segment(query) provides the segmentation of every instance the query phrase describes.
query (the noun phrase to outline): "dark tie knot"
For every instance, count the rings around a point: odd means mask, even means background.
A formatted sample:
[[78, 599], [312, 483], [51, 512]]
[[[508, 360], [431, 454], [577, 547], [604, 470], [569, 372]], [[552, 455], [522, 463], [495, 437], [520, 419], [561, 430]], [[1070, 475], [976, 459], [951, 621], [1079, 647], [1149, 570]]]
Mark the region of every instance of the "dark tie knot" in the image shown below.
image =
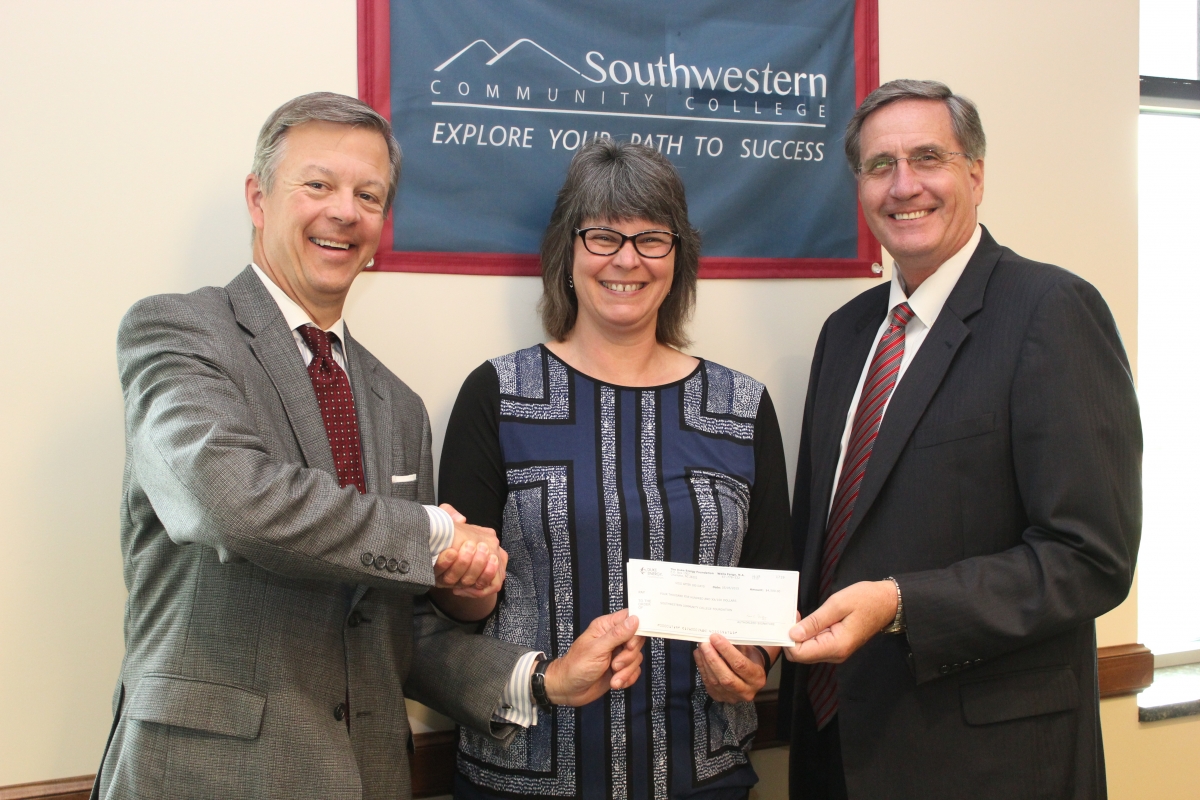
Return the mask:
[[332, 358], [332, 350], [331, 343], [337, 336], [331, 332], [325, 332], [312, 325], [305, 325], [298, 328], [300, 335], [314, 355], [315, 359], [323, 366], [326, 361]]

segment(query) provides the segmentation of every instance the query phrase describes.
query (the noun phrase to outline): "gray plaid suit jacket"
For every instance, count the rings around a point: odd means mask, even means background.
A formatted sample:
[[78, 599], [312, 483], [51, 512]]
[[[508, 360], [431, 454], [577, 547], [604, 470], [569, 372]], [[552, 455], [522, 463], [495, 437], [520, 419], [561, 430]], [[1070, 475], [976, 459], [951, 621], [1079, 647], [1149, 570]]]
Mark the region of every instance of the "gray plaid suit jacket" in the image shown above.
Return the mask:
[[[522, 647], [465, 633], [433, 614], [422, 595], [433, 583], [427, 514], [420, 505], [434, 501], [430, 425], [421, 399], [348, 335], [345, 346], [361, 434], [367, 494], [340, 488], [317, 401], [292, 333], [259, 278], [248, 267], [226, 287], [148, 298], [131, 307], [119, 328], [118, 362], [126, 409], [126, 462], [121, 510], [121, 541], [128, 598], [125, 619], [126, 654], [114, 698], [114, 725], [92, 796], [107, 798], [410, 798], [406, 695], [440, 710], [466, 725], [493, 734], [490, 718]], [[349, 724], [334, 714], [348, 700]], [[393, 483], [391, 477], [414, 475], [416, 480]]]

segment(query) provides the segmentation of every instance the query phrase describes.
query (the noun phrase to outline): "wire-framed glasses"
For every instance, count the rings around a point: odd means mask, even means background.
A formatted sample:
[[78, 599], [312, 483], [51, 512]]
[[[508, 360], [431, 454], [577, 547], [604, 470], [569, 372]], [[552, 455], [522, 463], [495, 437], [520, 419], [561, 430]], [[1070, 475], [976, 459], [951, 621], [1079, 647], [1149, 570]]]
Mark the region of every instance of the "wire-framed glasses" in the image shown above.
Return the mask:
[[857, 171], [859, 176], [867, 179], [886, 178], [892, 176], [899, 162], [906, 161], [911, 169], [918, 173], [931, 173], [945, 166], [956, 156], [962, 156], [971, 159], [968, 154], [960, 152], [945, 152], [933, 149], [919, 151], [908, 157], [877, 156], [862, 163]]
[[585, 248], [594, 255], [609, 256], [616, 254], [624, 245], [626, 241], [632, 240], [634, 248], [641, 256], [654, 259], [666, 257], [672, 250], [679, 236], [675, 233], [664, 230], [649, 230], [627, 235], [607, 227], [595, 226], [573, 231], [583, 240]]

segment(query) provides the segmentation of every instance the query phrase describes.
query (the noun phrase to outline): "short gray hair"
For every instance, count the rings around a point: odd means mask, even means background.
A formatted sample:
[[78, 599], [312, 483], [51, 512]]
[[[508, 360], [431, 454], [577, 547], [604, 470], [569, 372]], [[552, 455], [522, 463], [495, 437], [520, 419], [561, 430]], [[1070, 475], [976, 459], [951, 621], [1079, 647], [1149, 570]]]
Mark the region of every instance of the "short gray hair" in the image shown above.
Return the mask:
[[672, 287], [657, 312], [656, 340], [678, 348], [690, 344], [684, 329], [694, 310], [700, 249], [700, 233], [689, 223], [684, 186], [673, 164], [653, 147], [602, 137], [581, 146], [571, 162], [541, 245], [543, 295], [538, 305], [545, 331], [561, 342], [575, 326], [578, 312], [578, 299], [567, 283], [573, 268], [575, 231], [587, 219], [619, 221], [643, 217], [678, 234]]
[[294, 98], [276, 109], [263, 125], [257, 140], [251, 172], [258, 178], [265, 194], [272, 191], [277, 167], [285, 149], [286, 135], [290, 128], [314, 121], [320, 121], [366, 128], [378, 132], [387, 144], [391, 178], [384, 208], [385, 215], [393, 203], [399, 182], [402, 156], [400, 147], [394, 137], [388, 120], [362, 101], [348, 96], [329, 92], [315, 92]]
[[851, 118], [847, 126], [844, 141], [845, 154], [852, 170], [857, 173], [861, 166], [861, 130], [867, 118], [882, 107], [901, 100], [938, 100], [945, 104], [949, 112], [953, 131], [964, 151], [971, 160], [983, 158], [986, 148], [986, 139], [977, 108], [968, 98], [955, 94], [944, 83], [929, 80], [897, 79], [884, 84], [867, 96]]

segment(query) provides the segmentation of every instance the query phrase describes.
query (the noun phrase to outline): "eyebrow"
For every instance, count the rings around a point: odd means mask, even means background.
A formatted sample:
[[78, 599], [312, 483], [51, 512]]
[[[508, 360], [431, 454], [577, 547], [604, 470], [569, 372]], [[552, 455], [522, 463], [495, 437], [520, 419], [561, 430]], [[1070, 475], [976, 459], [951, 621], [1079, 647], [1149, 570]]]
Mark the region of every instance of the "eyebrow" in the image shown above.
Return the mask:
[[[336, 174], [328, 168], [317, 164], [307, 164], [301, 171], [302, 176], [306, 172], [316, 172], [322, 175], [336, 178]], [[377, 180], [372, 179], [365, 182], [363, 185], [384, 188], [386, 184]]]
[[[926, 143], [911, 148], [906, 152], [910, 155], [914, 153], [926, 151], [935, 151], [948, 152], [941, 145], [932, 143]], [[868, 159], [873, 159], [886, 156], [890, 157], [892, 153], [880, 151], [865, 157]]]

